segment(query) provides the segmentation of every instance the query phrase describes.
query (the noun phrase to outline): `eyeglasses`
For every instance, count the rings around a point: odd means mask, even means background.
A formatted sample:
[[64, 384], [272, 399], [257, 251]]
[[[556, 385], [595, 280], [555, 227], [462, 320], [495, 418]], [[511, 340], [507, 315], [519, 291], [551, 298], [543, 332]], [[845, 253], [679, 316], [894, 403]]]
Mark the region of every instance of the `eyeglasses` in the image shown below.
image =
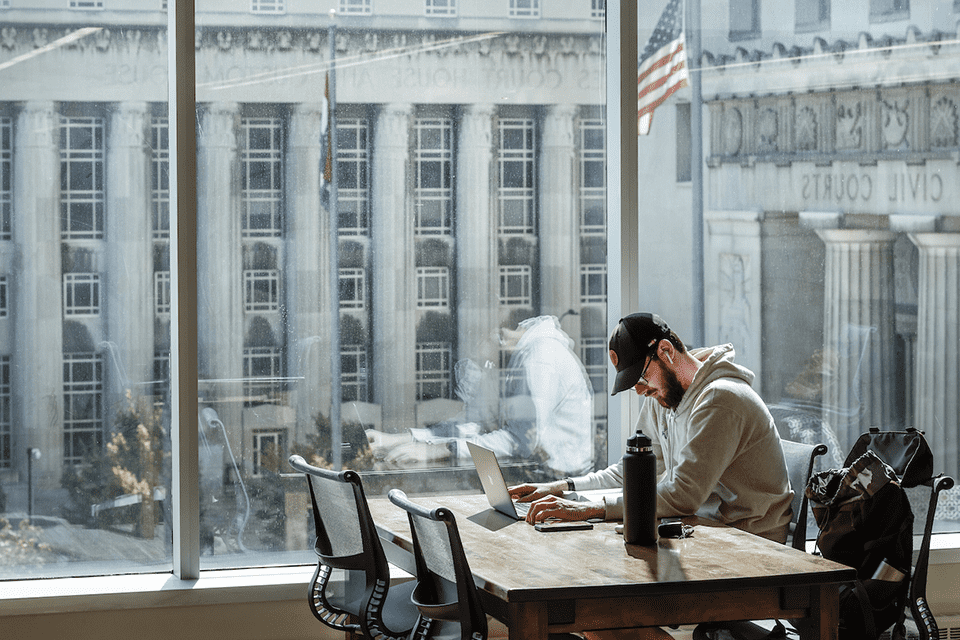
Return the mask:
[[656, 357], [655, 351], [647, 361], [638, 379], [638, 383], [648, 387], [651, 386], [645, 377], [645, 374], [651, 363]]

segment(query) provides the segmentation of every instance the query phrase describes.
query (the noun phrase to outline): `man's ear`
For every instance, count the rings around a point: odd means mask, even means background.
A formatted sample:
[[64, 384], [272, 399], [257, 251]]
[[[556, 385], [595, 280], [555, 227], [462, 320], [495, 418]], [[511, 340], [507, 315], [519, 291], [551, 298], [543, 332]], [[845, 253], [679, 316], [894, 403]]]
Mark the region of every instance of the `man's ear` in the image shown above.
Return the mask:
[[660, 341], [658, 348], [660, 355], [668, 361], [672, 366], [674, 363], [673, 358], [671, 353], [674, 349], [673, 345], [669, 341], [664, 339]]

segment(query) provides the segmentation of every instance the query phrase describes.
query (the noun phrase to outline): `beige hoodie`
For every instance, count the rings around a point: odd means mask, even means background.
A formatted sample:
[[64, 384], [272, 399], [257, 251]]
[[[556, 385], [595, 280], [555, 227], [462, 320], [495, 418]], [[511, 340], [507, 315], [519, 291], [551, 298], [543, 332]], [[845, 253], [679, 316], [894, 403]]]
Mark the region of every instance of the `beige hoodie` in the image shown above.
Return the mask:
[[[691, 354], [703, 362], [676, 411], [664, 408], [652, 397], [644, 400], [636, 427], [651, 438], [657, 458], [658, 477], [657, 516], [664, 517], [696, 514], [781, 542], [785, 541], [790, 520], [792, 493], [777, 430], [774, 421], [762, 400], [751, 386], [754, 373], [733, 362], [734, 348], [729, 344], [710, 348], [691, 350]], [[608, 468], [574, 479], [576, 489], [581, 490], [623, 487], [622, 460]], [[605, 497], [607, 520], [623, 519], [622, 496]]]

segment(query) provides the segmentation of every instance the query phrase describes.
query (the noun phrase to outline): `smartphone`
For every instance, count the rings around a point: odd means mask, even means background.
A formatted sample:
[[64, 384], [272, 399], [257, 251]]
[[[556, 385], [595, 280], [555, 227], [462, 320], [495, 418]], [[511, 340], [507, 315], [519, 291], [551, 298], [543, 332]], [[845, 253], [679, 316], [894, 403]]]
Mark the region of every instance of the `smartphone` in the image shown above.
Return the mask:
[[535, 530], [543, 532], [565, 531], [582, 530], [594, 529], [594, 525], [588, 522], [566, 521], [553, 521], [549, 522], [542, 522], [535, 524]]

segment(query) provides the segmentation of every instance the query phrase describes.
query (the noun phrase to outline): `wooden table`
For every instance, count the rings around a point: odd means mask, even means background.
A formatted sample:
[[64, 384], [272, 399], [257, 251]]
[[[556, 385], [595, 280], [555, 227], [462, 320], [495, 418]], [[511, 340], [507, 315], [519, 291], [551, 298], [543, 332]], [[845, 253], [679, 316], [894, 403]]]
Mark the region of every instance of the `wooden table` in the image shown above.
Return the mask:
[[[625, 545], [613, 522], [604, 522], [587, 531], [540, 533], [524, 522], [516, 522], [490, 509], [483, 495], [458, 495], [414, 499], [427, 507], [445, 505], [455, 513], [463, 544], [486, 611], [507, 626], [511, 639], [547, 638], [548, 633], [688, 624], [745, 619], [810, 619], [809, 640], [837, 640], [839, 584], [854, 579], [855, 570], [727, 526], [696, 518], [685, 519], [696, 527], [691, 538], [660, 541], [655, 547]], [[407, 514], [384, 499], [370, 499], [370, 507], [391, 561], [414, 574]]]

